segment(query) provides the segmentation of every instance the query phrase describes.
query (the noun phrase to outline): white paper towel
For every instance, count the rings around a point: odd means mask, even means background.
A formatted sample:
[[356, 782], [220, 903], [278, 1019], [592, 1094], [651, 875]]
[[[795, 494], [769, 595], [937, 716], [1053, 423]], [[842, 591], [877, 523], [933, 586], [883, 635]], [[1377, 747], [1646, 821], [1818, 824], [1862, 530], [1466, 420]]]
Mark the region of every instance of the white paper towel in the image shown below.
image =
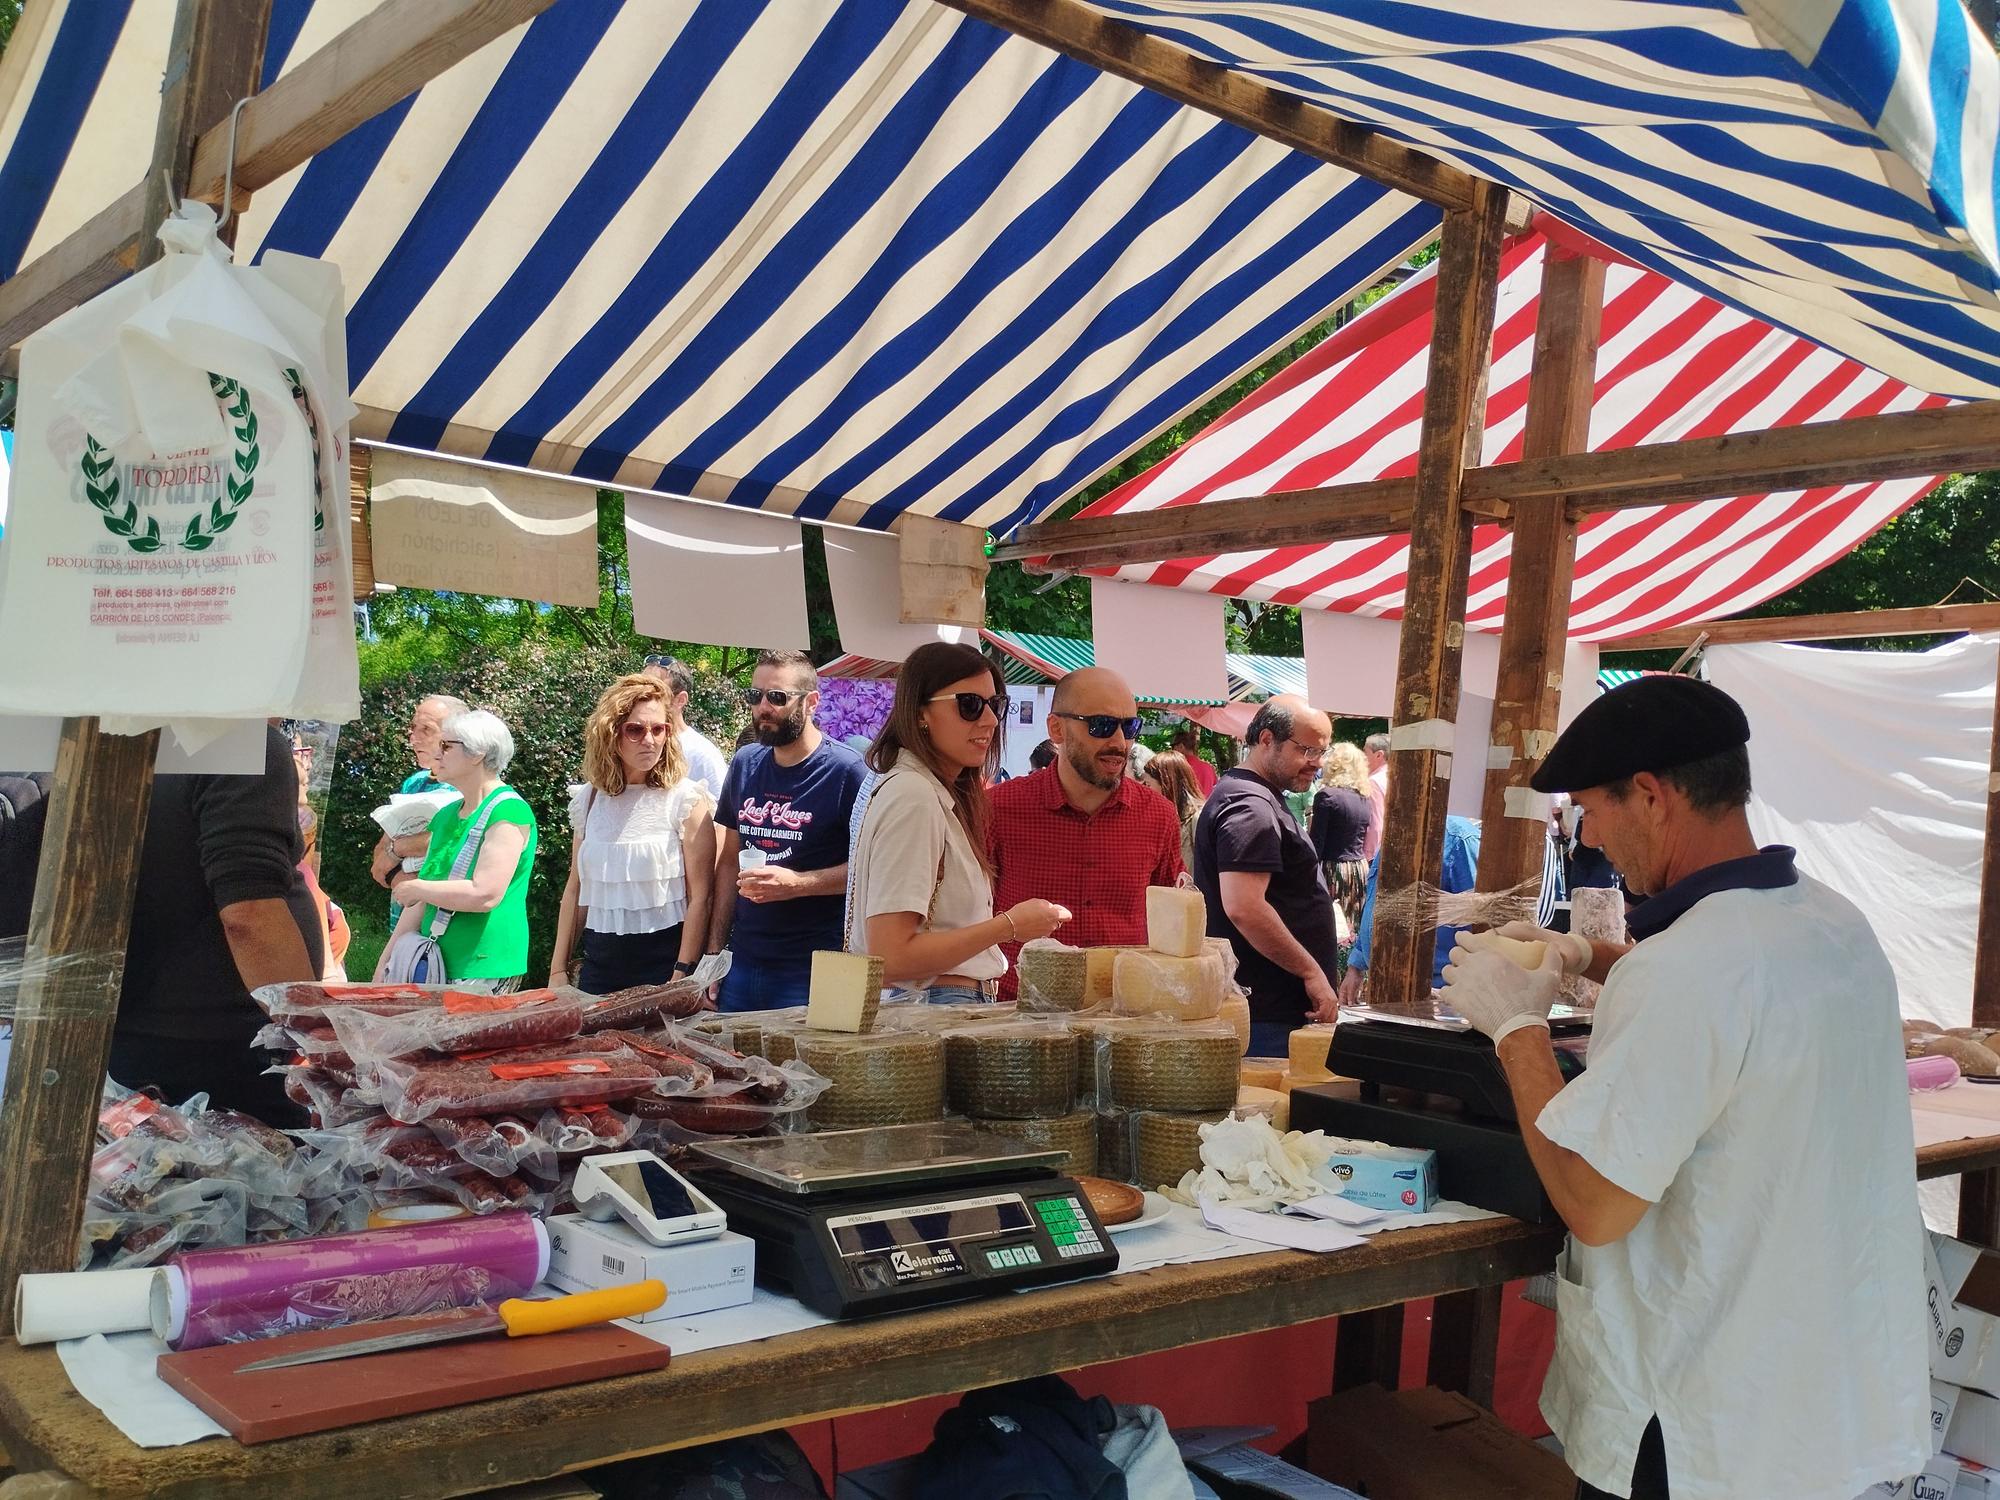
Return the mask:
[[151, 1268], [60, 1273], [24, 1274], [17, 1279], [15, 1307], [15, 1331], [17, 1342], [27, 1345], [149, 1328], [150, 1289], [159, 1272]]

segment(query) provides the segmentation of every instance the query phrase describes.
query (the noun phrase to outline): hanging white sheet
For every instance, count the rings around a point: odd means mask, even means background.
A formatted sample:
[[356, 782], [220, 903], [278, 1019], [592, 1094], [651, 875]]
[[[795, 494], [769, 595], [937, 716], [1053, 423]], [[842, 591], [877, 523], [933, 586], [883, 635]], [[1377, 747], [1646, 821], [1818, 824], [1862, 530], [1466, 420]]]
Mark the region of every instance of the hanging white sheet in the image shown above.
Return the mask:
[[1741, 702], [1751, 722], [1752, 824], [1759, 840], [1797, 847], [1801, 869], [1853, 900], [1871, 923], [1898, 975], [1902, 1014], [1955, 1027], [1969, 1022], [1997, 663], [1996, 640], [1969, 637], [1923, 653], [1866, 652], [1783, 645], [1719, 646], [1706, 653], [1708, 678]]

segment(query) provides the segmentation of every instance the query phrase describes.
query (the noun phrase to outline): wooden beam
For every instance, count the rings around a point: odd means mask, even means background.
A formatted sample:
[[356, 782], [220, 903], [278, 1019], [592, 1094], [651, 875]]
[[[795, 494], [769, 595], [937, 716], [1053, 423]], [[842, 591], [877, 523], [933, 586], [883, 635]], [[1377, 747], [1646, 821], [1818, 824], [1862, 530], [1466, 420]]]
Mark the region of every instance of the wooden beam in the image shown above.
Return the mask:
[[[1638, 507], [2000, 468], [2000, 400], [1480, 467], [1467, 471], [1463, 502], [1474, 517], [1505, 522], [1523, 500], [1563, 497], [1571, 518]], [[1259, 549], [1270, 546], [1398, 533], [1405, 528], [1415, 494], [1414, 479], [1390, 479], [1122, 515], [1042, 523], [1020, 529], [1017, 540], [994, 550], [993, 561], [1043, 558], [1064, 569]], [[1317, 537], [1300, 534], [1314, 524], [1323, 528]]]
[[1978, 632], [2000, 630], [2000, 602], [1856, 611], [1826, 614], [1727, 619], [1695, 623], [1599, 643], [1603, 654], [1669, 649], [1686, 650], [1705, 636], [1707, 644], [1739, 644]]
[[[244, 195], [270, 185], [360, 125], [397, 104], [481, 48], [546, 10], [555, 0], [387, 0], [335, 37], [245, 106], [236, 131], [235, 189]], [[226, 123], [203, 133], [195, 152], [188, 196], [219, 204], [229, 160], [229, 131]]]
[[1078, 0], [942, 0], [956, 10], [1321, 160], [1451, 210], [1472, 206], [1476, 177], [1242, 73], [1199, 57], [1181, 47], [1109, 17]]
[[350, 449], [350, 523], [353, 597], [357, 602], [373, 598], [376, 582], [372, 554], [372, 538], [370, 530], [369, 501], [372, 467], [372, 449], [354, 444]]
[[[1516, 505], [1490, 742], [1496, 754], [1504, 748], [1510, 760], [1500, 767], [1488, 763], [1482, 801], [1478, 889], [1507, 891], [1541, 872], [1545, 832], [1527, 783], [1553, 742], [1559, 710], [1577, 532], [1560, 495], [1526, 499]], [[1552, 255], [1542, 282], [1524, 437], [1524, 454], [1535, 459], [1583, 450], [1588, 441], [1606, 266], [1593, 257]]]
[[125, 278], [139, 266], [146, 221], [148, 186], [138, 183], [98, 215], [0, 285], [0, 376], [12, 376], [16, 370], [16, 346], [27, 336], [72, 307], [82, 304]]
[[[1507, 192], [1482, 182], [1472, 208], [1447, 214], [1438, 265], [1435, 321], [1421, 430], [1404, 616], [1401, 625], [1387, 796], [1377, 878], [1381, 896], [1439, 885], [1450, 770], [1450, 728], [1458, 708], [1472, 517], [1459, 504], [1466, 468], [1480, 451]], [[1372, 1002], [1392, 1005], [1429, 996], [1435, 929], [1434, 902], [1431, 915], [1412, 922], [1385, 922], [1377, 905], [1367, 989]]]
[[[22, 1272], [73, 1270], [87, 1196], [89, 1166], [116, 1016], [159, 735], [105, 736], [94, 717], [64, 721], [25, 954], [30, 977], [20, 986], [12, 1047], [0, 1112], [0, 1278], [0, 1334], [11, 1330], [15, 1280]], [[234, 102], [257, 87], [272, 0], [180, 0], [168, 56], [153, 158], [142, 184], [146, 197], [136, 264], [143, 268], [162, 253], [155, 234], [173, 196], [182, 195], [196, 135], [227, 115]]]
[[[489, 42], [546, 9], [555, 0], [385, 0], [246, 105], [237, 123], [235, 187], [240, 211], [250, 192], [269, 185], [370, 118], [399, 102]], [[158, 226], [145, 215], [165, 190], [154, 172], [0, 287], [0, 372], [11, 366], [13, 347], [62, 311], [86, 301], [144, 262], [137, 254]], [[197, 136], [185, 139], [174, 175], [185, 196], [220, 203], [229, 159], [229, 109], [256, 87], [254, 75]], [[224, 50], [239, 43], [225, 35], [218, 39]]]

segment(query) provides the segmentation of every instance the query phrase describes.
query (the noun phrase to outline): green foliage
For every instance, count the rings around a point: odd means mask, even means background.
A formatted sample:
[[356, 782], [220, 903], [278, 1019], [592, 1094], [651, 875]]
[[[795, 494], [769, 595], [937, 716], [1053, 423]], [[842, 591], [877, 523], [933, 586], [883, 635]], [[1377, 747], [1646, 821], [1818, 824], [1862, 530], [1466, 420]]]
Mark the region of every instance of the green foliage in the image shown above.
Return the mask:
[[0, 0], [0, 54], [4, 54], [5, 49], [21, 13], [22, 0]]
[[[368, 816], [414, 770], [404, 738], [414, 705], [427, 693], [446, 692], [498, 713], [516, 737], [517, 754], [505, 778], [534, 808], [542, 835], [530, 889], [531, 977], [546, 974], [566, 875], [570, 839], [567, 827], [568, 786], [580, 779], [584, 722], [605, 685], [640, 662], [631, 643], [605, 649], [557, 632], [522, 635], [507, 648], [464, 651], [456, 659], [365, 683], [362, 717], [342, 730], [322, 841], [322, 884], [349, 912], [356, 933], [349, 973], [360, 976], [373, 959], [361, 951], [372, 924], [386, 914], [387, 896], [371, 879], [370, 862], [379, 831]], [[688, 711], [688, 721], [728, 751], [744, 719], [736, 683], [707, 668], [699, 669]]]

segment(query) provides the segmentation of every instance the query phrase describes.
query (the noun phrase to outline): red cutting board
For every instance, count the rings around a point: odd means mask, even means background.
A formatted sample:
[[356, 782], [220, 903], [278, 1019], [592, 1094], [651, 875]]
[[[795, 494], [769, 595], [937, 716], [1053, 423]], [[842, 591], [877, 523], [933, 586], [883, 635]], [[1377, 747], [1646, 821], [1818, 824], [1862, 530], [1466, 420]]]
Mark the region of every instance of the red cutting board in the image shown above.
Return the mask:
[[518, 1338], [491, 1336], [240, 1375], [241, 1366], [277, 1356], [415, 1329], [437, 1321], [434, 1317], [395, 1320], [305, 1332], [160, 1356], [158, 1376], [247, 1445], [386, 1418], [666, 1367], [671, 1354], [667, 1346], [622, 1327], [607, 1325]]

